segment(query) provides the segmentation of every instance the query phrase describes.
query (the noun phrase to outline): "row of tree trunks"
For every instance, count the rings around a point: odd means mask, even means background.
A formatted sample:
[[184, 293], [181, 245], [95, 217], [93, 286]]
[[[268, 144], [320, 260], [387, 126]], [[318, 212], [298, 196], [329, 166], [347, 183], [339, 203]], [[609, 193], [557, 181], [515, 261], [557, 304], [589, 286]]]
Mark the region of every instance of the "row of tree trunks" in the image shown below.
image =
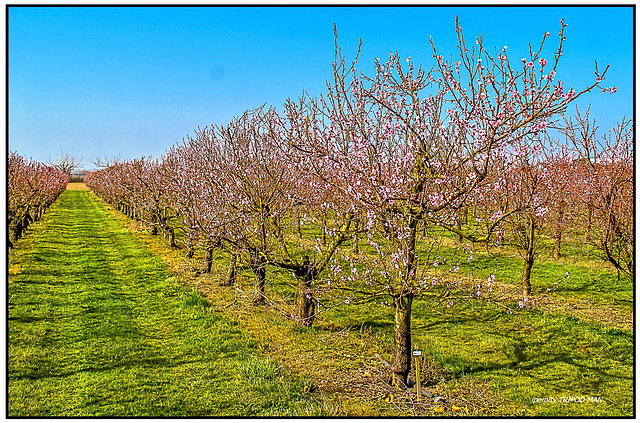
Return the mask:
[[[33, 207], [27, 206], [23, 213], [19, 216], [8, 217], [8, 228], [9, 226], [8, 234], [12, 235], [14, 242], [20, 239], [25, 235], [28, 228], [32, 223], [41, 219], [47, 209], [52, 203], [40, 204]], [[11, 236], [8, 236], [8, 246], [12, 249], [13, 244]]]

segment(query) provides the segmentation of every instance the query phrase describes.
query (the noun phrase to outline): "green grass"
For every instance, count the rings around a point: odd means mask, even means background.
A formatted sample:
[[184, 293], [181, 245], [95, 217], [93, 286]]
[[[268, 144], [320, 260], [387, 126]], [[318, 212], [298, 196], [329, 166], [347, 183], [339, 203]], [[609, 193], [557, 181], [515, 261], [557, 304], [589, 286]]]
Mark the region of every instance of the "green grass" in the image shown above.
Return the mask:
[[305, 381], [295, 379], [260, 354], [255, 342], [232, 321], [214, 312], [200, 293], [185, 286], [165, 268], [160, 259], [147, 249], [97, 202], [93, 193], [85, 191], [65, 191], [44, 217], [10, 253], [10, 276], [8, 294], [8, 416], [208, 416], [309, 415], [328, 413], [327, 405], [305, 393]]
[[[473, 308], [470, 303], [443, 319], [430, 316], [425, 307], [417, 307], [414, 334], [416, 344], [424, 347], [435, 362], [439, 362], [458, 376], [471, 375], [475, 378], [488, 381], [496, 397], [502, 404], [502, 413], [515, 415], [520, 407], [527, 406], [532, 415], [613, 416], [628, 416], [632, 414], [633, 400], [633, 335], [631, 331], [612, 330], [604, 327], [585, 323], [576, 318], [545, 313], [538, 310], [527, 311], [517, 315], [509, 315], [499, 312], [492, 312], [484, 307]], [[532, 404], [532, 398], [545, 398], [550, 397], [602, 397], [605, 401], [574, 404]]]
[[[525, 415], [548, 416], [631, 416], [633, 412], [633, 371], [634, 367], [633, 332], [584, 322], [575, 317], [548, 313], [535, 309], [509, 314], [477, 301], [459, 303], [451, 311], [426, 300], [418, 300], [414, 303], [412, 333], [412, 347], [423, 351], [430, 367], [435, 367], [445, 380], [432, 380], [431, 384], [442, 383], [441, 388], [451, 390], [454, 394], [462, 380], [469, 379], [476, 385], [487, 384], [494, 404], [489, 414], [512, 416]], [[389, 357], [393, 340], [393, 312], [389, 308], [358, 306], [335, 309], [324, 318], [345, 327], [365, 326]], [[585, 402], [559, 403], [562, 397], [582, 397]], [[533, 402], [533, 398], [557, 398], [557, 403]], [[458, 399], [458, 406], [465, 406], [465, 402]], [[603, 399], [589, 401], [588, 397]]]
[[[428, 409], [419, 413], [429, 415], [541, 416], [633, 416], [634, 333], [625, 326], [617, 326], [606, 319], [584, 319], [570, 309], [572, 305], [587, 299], [590, 310], [603, 314], [611, 313], [628, 317], [633, 311], [633, 282], [617, 274], [574, 239], [568, 239], [563, 248], [564, 258], [558, 261], [543, 251], [533, 268], [534, 297], [545, 293], [567, 308], [557, 308], [552, 312], [539, 308], [520, 310], [515, 302], [510, 306], [517, 312], [510, 314], [479, 301], [458, 301], [451, 310], [423, 298], [414, 301], [412, 333], [413, 347], [423, 349], [429, 376], [422, 382], [447, 398], [443, 411]], [[246, 325], [263, 332], [261, 336], [262, 348], [272, 354], [272, 358], [254, 357], [239, 370], [251, 389], [263, 390], [277, 379], [274, 372], [298, 366], [296, 358], [304, 355], [305, 371], [310, 379], [327, 377], [308, 363], [323, 362], [324, 368], [355, 373], [381, 365], [372, 357], [376, 352], [391, 361], [393, 345], [393, 309], [353, 304], [333, 309], [322, 314], [312, 328], [299, 328], [279, 315], [279, 311], [264, 309], [243, 309], [242, 313], [260, 317]], [[461, 270], [468, 271], [472, 266], [474, 276], [483, 279], [494, 273], [498, 284], [519, 286], [523, 263], [514, 248], [493, 249], [487, 255], [478, 244], [474, 259], [468, 265], [462, 257]], [[295, 281], [288, 272], [270, 268], [268, 272], [267, 297], [281, 296], [292, 304], [296, 295]], [[371, 397], [371, 402], [364, 406], [366, 400], [351, 400], [348, 409], [367, 415], [414, 415], [415, 410], [373, 401], [376, 397]], [[216, 296], [231, 290], [214, 286], [222, 275], [213, 274], [198, 281]], [[450, 256], [454, 249], [448, 240], [432, 239], [439, 247], [437, 255]], [[237, 282], [249, 293], [251, 287], [251, 271], [243, 270]], [[223, 273], [229, 256], [218, 251], [215, 255], [217, 267]], [[307, 238], [318, 237], [320, 232], [304, 228], [303, 232]], [[302, 251], [292, 242], [289, 246], [294, 254], [300, 255]], [[277, 335], [279, 340], [277, 348], [269, 344]], [[269, 325], [267, 329], [257, 329], [258, 324]], [[351, 249], [351, 240], [342, 249]], [[571, 278], [562, 281], [566, 271]], [[360, 250], [368, 251], [364, 242]], [[552, 397], [556, 403], [544, 402]], [[448, 234], [434, 233], [435, 237]]]
[[[537, 259], [532, 270], [531, 283], [535, 293], [545, 293], [549, 287], [553, 291], [553, 295], [564, 298], [573, 298], [587, 300], [597, 303], [606, 304], [616, 309], [619, 313], [628, 314], [633, 312], [633, 295], [632, 282], [624, 275], [619, 276], [614, 270], [607, 268], [606, 264], [593, 258], [589, 260], [578, 251], [566, 245], [565, 250], [572, 251], [576, 255], [568, 256], [560, 260], [542, 256]], [[509, 255], [503, 253], [490, 255], [481, 251], [476, 254], [471, 264], [475, 273], [478, 277], [485, 278], [494, 273], [498, 282], [520, 286], [524, 261], [514, 252]], [[569, 278], [564, 280], [565, 272], [569, 272]], [[461, 268], [468, 267], [463, 264]]]
[[[513, 303], [514, 314], [507, 314], [504, 310], [480, 301], [458, 301], [451, 310], [428, 299], [415, 299], [412, 328], [413, 348], [423, 350], [428, 366], [436, 377], [424, 383], [450, 393], [450, 403], [465, 408], [467, 399], [459, 393], [463, 386], [488, 387], [485, 393], [491, 400], [490, 410], [480, 412], [481, 407], [472, 408], [467, 414], [509, 416], [631, 416], [633, 412], [634, 331], [581, 319], [562, 309], [552, 313], [535, 307], [521, 310]], [[364, 332], [369, 342], [368, 349], [359, 350], [350, 345], [350, 353], [371, 357], [376, 351], [390, 360], [392, 356], [393, 336], [393, 309], [366, 304], [339, 307], [323, 314], [312, 329], [305, 329], [309, 337], [322, 336], [328, 326], [345, 329], [354, 337]], [[577, 265], [566, 266], [549, 260], [540, 260], [538, 270], [562, 277], [568, 267], [572, 276], [553, 295], [564, 298], [570, 307], [572, 299], [588, 298], [595, 308], [609, 305], [616, 294], [606, 292], [607, 287], [618, 292], [618, 297], [633, 297], [633, 288], [629, 280], [617, 279], [612, 271]], [[293, 302], [294, 294], [289, 274], [270, 268], [267, 295], [272, 297], [274, 291]], [[499, 273], [489, 256], [478, 254], [475, 272]], [[363, 363], [337, 360], [333, 368], [356, 368]], [[509, 257], [500, 257], [505, 274], [509, 272]], [[247, 273], [242, 281], [246, 289], [250, 289], [251, 275]], [[600, 286], [590, 285], [580, 289], [590, 278], [599, 282]], [[627, 308], [619, 307], [614, 312], [627, 313]], [[554, 398], [555, 404], [538, 400]], [[544, 287], [543, 282], [539, 273], [537, 281]]]
[[[517, 312], [508, 314], [494, 306], [480, 301], [460, 301], [450, 310], [427, 299], [415, 299], [412, 329], [413, 347], [423, 350], [430, 366], [436, 368], [441, 378], [430, 381], [451, 392], [454, 399], [463, 382], [478, 386], [487, 386], [493, 405], [487, 413], [491, 415], [521, 416], [631, 416], [633, 412], [634, 331], [579, 318], [568, 310], [560, 309], [552, 313], [536, 308], [520, 310], [515, 302], [511, 306]], [[536, 264], [532, 282], [538, 295], [552, 287], [551, 296], [563, 299], [569, 308], [574, 300], [589, 300], [593, 309], [602, 308], [602, 313], [618, 313], [625, 316], [633, 311], [633, 283], [590, 257], [573, 250], [574, 255], [559, 261], [542, 255]], [[366, 305], [341, 306], [324, 314], [317, 325], [352, 328], [351, 334], [364, 327], [375, 347], [367, 353], [381, 352], [390, 360], [393, 346], [393, 309]], [[508, 250], [499, 255], [477, 252], [471, 264], [475, 276], [483, 278], [494, 272], [498, 283], [518, 284], [522, 269], [522, 260]], [[294, 295], [288, 274], [271, 269], [269, 288], [292, 300]], [[458, 398], [457, 406], [464, 407], [466, 403]], [[570, 272], [570, 278], [563, 281], [564, 272]], [[554, 403], [540, 400], [554, 398]]]

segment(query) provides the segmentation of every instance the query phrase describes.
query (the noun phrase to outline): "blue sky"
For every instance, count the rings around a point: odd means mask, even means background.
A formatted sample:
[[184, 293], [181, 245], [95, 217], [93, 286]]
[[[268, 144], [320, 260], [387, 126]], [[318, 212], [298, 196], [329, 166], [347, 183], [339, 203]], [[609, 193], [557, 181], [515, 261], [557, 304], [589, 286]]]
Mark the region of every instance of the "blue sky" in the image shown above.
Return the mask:
[[119, 156], [126, 159], [144, 156], [158, 157], [200, 126], [225, 123], [246, 110], [266, 103], [279, 108], [290, 97], [296, 98], [305, 90], [315, 96], [323, 92], [333, 61], [333, 22], [337, 24], [340, 44], [347, 59], [355, 54], [360, 36], [364, 42], [358, 70], [373, 75], [375, 57], [386, 59], [391, 51], [398, 51], [402, 57], [411, 56], [416, 64], [431, 67], [430, 35], [445, 58], [455, 54], [456, 38], [454, 23], [457, 14], [468, 41], [482, 33], [486, 47], [506, 47], [513, 65], [526, 55], [529, 41], [536, 47], [545, 31], [552, 33], [545, 57], [552, 58], [562, 17], [567, 22], [565, 52], [557, 75], [567, 87], [582, 88], [594, 81], [594, 59], [601, 68], [610, 63], [605, 85], [619, 87], [614, 95], [593, 92], [579, 103], [592, 105], [591, 113], [602, 129], [611, 127], [623, 117], [633, 118], [633, 10], [629, 7], [136, 7], [12, 7], [8, 8], [9, 149], [43, 162], [64, 153], [83, 159], [89, 169], [94, 158]]

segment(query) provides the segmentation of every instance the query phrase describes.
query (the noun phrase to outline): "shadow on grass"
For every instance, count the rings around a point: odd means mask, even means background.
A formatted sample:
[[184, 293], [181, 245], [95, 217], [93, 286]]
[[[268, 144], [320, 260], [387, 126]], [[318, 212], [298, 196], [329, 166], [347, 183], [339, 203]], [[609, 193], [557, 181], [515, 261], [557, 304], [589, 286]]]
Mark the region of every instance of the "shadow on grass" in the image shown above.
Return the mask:
[[[557, 332], [545, 334], [543, 338], [538, 340], [532, 340], [519, 334], [511, 334], [503, 332], [487, 332], [487, 336], [506, 338], [510, 341], [512, 359], [505, 363], [484, 363], [466, 358], [457, 357], [445, 360], [445, 364], [453, 365], [457, 368], [455, 372], [456, 376], [489, 372], [494, 372], [507, 369], [517, 371], [534, 371], [539, 375], [545, 374], [544, 369], [556, 364], [564, 364], [572, 367], [580, 373], [589, 373], [594, 374], [603, 381], [609, 380], [613, 378], [629, 380], [633, 380], [633, 376], [625, 376], [613, 371], [621, 365], [628, 365], [628, 359], [609, 356], [608, 359], [616, 363], [606, 363], [601, 361], [598, 365], [588, 364], [590, 360], [589, 353], [581, 353], [579, 345], [564, 344], [564, 348], [549, 349], [548, 345], [558, 345], [563, 339], [553, 341], [557, 337], [561, 338]], [[561, 386], [563, 377], [557, 374], [549, 374], [549, 380], [557, 380]], [[595, 345], [591, 348], [605, 348], [605, 345]], [[568, 332], [561, 335], [569, 336]], [[624, 333], [625, 338], [630, 335]]]
[[18, 381], [25, 380], [34, 381], [49, 378], [65, 378], [75, 376], [81, 374], [85, 374], [89, 376], [93, 374], [107, 373], [115, 370], [122, 371], [133, 369], [151, 374], [164, 372], [185, 365], [199, 363], [203, 363], [203, 360], [188, 359], [178, 360], [174, 357], [163, 358], [155, 357], [150, 358], [138, 359], [133, 359], [108, 365], [94, 366], [90, 366], [71, 371], [46, 371], [50, 361], [46, 360], [32, 362], [31, 365], [38, 368], [32, 372], [14, 372], [9, 374], [10, 379]]

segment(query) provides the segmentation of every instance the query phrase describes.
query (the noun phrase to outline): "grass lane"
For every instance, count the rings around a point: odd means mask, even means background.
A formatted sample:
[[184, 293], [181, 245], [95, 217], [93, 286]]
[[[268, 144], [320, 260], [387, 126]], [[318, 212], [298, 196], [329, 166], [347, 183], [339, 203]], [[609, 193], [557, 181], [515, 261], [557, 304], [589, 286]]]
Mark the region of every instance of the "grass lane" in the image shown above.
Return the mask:
[[102, 207], [90, 191], [67, 191], [63, 193], [43, 219], [9, 254], [8, 318], [8, 416], [152, 416], [303, 415], [327, 413], [327, 405], [304, 394], [304, 382], [291, 378], [269, 358], [260, 355], [255, 343], [240, 330], [237, 324], [212, 312], [201, 294], [180, 284], [157, 258]]

